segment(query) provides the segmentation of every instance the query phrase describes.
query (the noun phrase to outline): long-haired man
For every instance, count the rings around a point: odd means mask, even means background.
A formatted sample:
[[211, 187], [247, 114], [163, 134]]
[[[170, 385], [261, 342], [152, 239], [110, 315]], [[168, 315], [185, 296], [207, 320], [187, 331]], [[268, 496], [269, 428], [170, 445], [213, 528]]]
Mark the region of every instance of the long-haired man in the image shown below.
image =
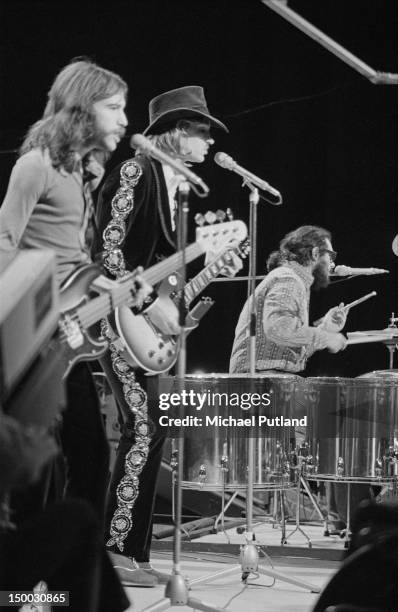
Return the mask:
[[[57, 75], [49, 91], [43, 116], [29, 130], [22, 144], [21, 153], [12, 170], [6, 195], [0, 211], [0, 251], [13, 251], [17, 249], [52, 249], [56, 255], [56, 277], [60, 285], [77, 266], [90, 262], [89, 246], [87, 242], [92, 214], [92, 193], [102, 176], [104, 167], [97, 161], [107, 156], [115, 150], [126, 129], [127, 119], [124, 111], [128, 87], [120, 76], [86, 59], [78, 59], [65, 66]], [[67, 380], [67, 408], [64, 413], [61, 434], [67, 466], [66, 495], [85, 499], [91, 503], [102, 523], [109, 466], [109, 450], [93, 380], [87, 365], [83, 363], [74, 368]]]

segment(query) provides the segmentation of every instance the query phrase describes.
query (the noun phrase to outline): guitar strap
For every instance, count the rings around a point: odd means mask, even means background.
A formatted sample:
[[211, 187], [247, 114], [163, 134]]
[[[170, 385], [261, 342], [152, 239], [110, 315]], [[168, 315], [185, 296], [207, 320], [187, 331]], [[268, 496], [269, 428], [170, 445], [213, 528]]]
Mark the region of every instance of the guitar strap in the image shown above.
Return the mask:
[[[134, 417], [134, 423], [135, 441], [125, 458], [124, 475], [117, 486], [117, 507], [112, 518], [110, 526], [110, 538], [106, 544], [109, 548], [116, 545], [120, 551], [124, 551], [124, 541], [133, 526], [132, 511], [139, 492], [139, 477], [147, 461], [150, 441], [147, 396], [146, 392], [136, 380], [134, 370], [121, 355], [120, 343], [117, 336], [107, 320], [102, 318], [101, 325], [102, 335], [108, 339], [111, 356], [112, 366], [123, 389], [124, 398]], [[134, 207], [134, 188], [137, 184], [142, 174], [142, 169], [136, 161], [131, 160], [122, 165], [120, 172], [120, 186], [112, 200], [112, 217], [103, 233], [105, 255], [104, 260], [105, 267], [114, 275], [119, 278], [127, 273], [124, 256], [120, 247], [126, 236], [126, 220]]]

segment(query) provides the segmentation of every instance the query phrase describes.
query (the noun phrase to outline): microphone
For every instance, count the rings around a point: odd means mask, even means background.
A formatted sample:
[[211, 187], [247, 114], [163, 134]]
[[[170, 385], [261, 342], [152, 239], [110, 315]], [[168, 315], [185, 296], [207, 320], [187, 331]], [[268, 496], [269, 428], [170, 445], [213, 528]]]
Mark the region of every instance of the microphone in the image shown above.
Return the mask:
[[276, 205], [282, 204], [282, 197], [280, 193], [265, 181], [250, 172], [237, 164], [230, 156], [222, 152], [217, 152], [214, 158], [214, 161], [223, 168], [233, 171], [243, 177], [245, 181], [253, 184], [253, 185], [277, 198], [277, 202], [270, 202], [271, 204]]
[[150, 140], [141, 134], [135, 134], [131, 137], [130, 144], [134, 149], [138, 148], [152, 157], [174, 168], [177, 172], [185, 177], [192, 184], [200, 186], [206, 196], [209, 192], [209, 189], [202, 179], [184, 165], [182, 161], [173, 157], [154, 146]]
[[389, 270], [382, 269], [376, 268], [354, 268], [344, 265], [339, 265], [334, 268], [332, 275], [337, 276], [365, 275], [373, 275], [380, 274], [389, 273]]

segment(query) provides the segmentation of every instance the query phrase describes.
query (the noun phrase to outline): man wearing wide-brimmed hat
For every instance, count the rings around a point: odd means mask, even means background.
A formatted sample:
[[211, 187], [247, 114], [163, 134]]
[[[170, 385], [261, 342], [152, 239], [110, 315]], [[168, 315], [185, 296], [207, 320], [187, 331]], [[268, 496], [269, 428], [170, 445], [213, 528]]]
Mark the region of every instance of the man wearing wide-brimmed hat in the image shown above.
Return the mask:
[[[149, 564], [149, 556], [152, 531], [152, 516], [155, 497], [156, 480], [160, 465], [164, 438], [155, 432], [147, 432], [152, 410], [148, 408], [145, 390], [147, 381], [142, 371], [131, 368], [120, 354], [111, 325], [103, 321], [103, 331], [110, 340], [110, 355], [104, 359], [103, 366], [117, 401], [122, 421], [121, 436], [110, 486], [107, 519], [108, 534], [107, 543], [111, 550], [123, 552], [124, 557], [115, 556], [116, 565], [121, 565], [120, 573], [122, 580], [131, 585], [153, 586], [159, 582], [167, 582], [168, 576], [155, 571]], [[110, 174], [99, 195], [97, 221], [103, 243], [98, 237], [94, 246], [95, 253], [103, 252], [103, 263], [112, 276], [120, 277], [128, 270], [133, 270], [138, 266], [150, 267], [160, 258], [169, 256], [176, 251], [175, 198], [181, 176], [176, 175], [174, 169], [137, 151], [136, 156], [122, 164]], [[211, 132], [214, 127], [228, 132], [225, 125], [210, 114], [202, 87], [186, 86], [166, 92], [152, 99], [149, 105], [149, 124], [144, 133], [156, 147], [188, 164], [203, 162], [214, 141]], [[147, 309], [148, 316], [166, 334], [178, 333], [178, 312], [162, 313], [155, 300]]]

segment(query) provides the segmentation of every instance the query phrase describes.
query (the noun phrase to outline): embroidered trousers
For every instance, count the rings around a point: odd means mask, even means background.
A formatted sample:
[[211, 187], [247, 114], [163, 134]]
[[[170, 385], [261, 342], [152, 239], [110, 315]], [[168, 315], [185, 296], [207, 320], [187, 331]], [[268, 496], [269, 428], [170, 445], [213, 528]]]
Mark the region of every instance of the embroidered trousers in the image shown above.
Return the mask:
[[[158, 421], [159, 411], [155, 395], [148, 387], [156, 388], [157, 377], [145, 377], [141, 371], [136, 371], [136, 380], [148, 394], [148, 415], [152, 424], [151, 431], [151, 438], [147, 460], [139, 476], [139, 492], [132, 510], [132, 519], [133, 525], [124, 541], [124, 548], [123, 553], [139, 562], [149, 562], [157, 479], [161, 463], [163, 447], [165, 438], [156, 429], [155, 425]], [[134, 426], [136, 417], [131, 411], [124, 397], [122, 385], [113, 370], [109, 352], [100, 362], [114, 395], [119, 411], [119, 419], [121, 423], [121, 433], [108, 493], [105, 524], [105, 541], [109, 540], [109, 529], [114, 513], [118, 506], [117, 493], [117, 488], [125, 473], [125, 462], [126, 456], [135, 442]], [[119, 552], [116, 548], [114, 552]]]

